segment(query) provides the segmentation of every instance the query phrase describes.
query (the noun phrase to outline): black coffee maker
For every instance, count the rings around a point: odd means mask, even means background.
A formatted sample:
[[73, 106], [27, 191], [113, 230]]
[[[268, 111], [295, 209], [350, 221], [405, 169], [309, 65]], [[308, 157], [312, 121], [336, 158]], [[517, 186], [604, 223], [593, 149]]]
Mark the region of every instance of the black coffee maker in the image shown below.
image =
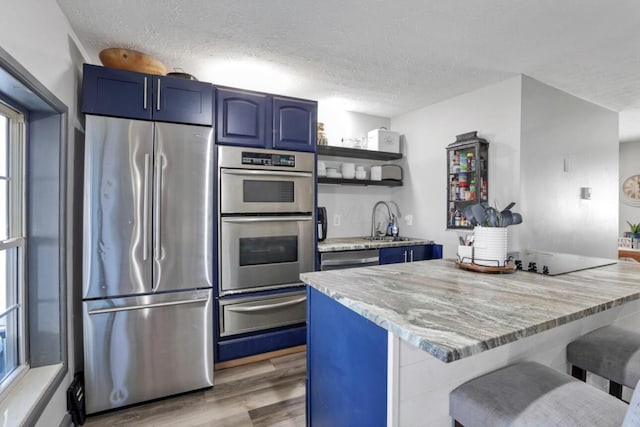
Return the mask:
[[327, 212], [325, 207], [318, 207], [317, 210], [317, 217], [316, 215], [317, 225], [318, 241], [322, 241], [326, 239], [327, 233]]

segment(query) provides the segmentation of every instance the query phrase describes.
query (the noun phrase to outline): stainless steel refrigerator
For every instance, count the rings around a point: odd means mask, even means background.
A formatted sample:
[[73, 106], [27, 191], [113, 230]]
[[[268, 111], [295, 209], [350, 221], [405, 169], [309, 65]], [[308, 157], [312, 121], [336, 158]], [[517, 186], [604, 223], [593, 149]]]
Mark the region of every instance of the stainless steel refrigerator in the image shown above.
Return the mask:
[[91, 116], [86, 117], [83, 265], [83, 312], [84, 368], [87, 413], [92, 413], [213, 385], [212, 238], [214, 189], [212, 176], [213, 150], [212, 129], [206, 127]]

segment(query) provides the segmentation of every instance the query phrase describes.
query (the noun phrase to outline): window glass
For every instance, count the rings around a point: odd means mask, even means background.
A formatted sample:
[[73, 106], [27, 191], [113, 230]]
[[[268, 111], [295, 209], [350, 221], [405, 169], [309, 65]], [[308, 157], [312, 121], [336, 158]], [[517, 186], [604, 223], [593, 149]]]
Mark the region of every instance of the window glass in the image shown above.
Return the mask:
[[9, 122], [7, 117], [3, 115], [0, 115], [0, 177], [6, 177], [8, 172], [7, 154], [9, 133]]
[[9, 212], [8, 189], [8, 180], [0, 178], [0, 241], [6, 240], [9, 236]]
[[21, 260], [24, 245], [22, 208], [24, 199], [22, 182], [23, 146], [20, 114], [0, 103], [0, 386], [4, 386], [3, 382], [15, 369], [25, 362], [25, 358], [20, 349], [24, 347], [25, 337], [21, 335], [21, 325], [24, 321], [24, 275], [20, 270], [25, 263]]
[[15, 270], [8, 259], [15, 259], [15, 256], [7, 256], [11, 253], [15, 253], [16, 248], [0, 251], [0, 289], [3, 289], [0, 293], [0, 382], [17, 367], [18, 355], [18, 318], [19, 310], [16, 303], [17, 290], [14, 279], [15, 274]]

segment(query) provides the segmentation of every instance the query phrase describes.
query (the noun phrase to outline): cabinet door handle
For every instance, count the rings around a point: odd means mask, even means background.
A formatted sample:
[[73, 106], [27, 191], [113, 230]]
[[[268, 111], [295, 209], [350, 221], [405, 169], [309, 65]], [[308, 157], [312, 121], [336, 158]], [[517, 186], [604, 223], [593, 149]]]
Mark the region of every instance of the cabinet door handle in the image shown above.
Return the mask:
[[148, 87], [148, 81], [147, 77], [144, 77], [143, 99], [143, 109], [146, 110], [147, 108]]
[[414, 260], [414, 255], [413, 250], [410, 250], [410, 262], [413, 262]]
[[407, 252], [405, 249], [404, 254], [404, 263], [408, 262], [407, 261]]
[[161, 79], [158, 79], [157, 82], [157, 100], [156, 105], [157, 111], [161, 111], [160, 110], [161, 101], [160, 103], [161, 90]]

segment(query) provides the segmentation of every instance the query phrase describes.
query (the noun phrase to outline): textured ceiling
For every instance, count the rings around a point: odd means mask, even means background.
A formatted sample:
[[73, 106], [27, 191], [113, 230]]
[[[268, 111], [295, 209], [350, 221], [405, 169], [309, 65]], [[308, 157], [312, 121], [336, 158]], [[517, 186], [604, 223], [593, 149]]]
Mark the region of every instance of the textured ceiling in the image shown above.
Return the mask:
[[[621, 140], [640, 138], [640, 101], [640, 2], [636, 0], [534, 0], [394, 0], [57, 0], [79, 38], [96, 63], [99, 51], [108, 47], [127, 47], [145, 52], [161, 60], [169, 69], [180, 68], [204, 81], [237, 86], [239, 74], [248, 74], [253, 78], [242, 87], [332, 102], [347, 110], [391, 117], [522, 73], [577, 96], [616, 111], [621, 111]], [[242, 63], [243, 72], [223, 73], [225, 63]]]

